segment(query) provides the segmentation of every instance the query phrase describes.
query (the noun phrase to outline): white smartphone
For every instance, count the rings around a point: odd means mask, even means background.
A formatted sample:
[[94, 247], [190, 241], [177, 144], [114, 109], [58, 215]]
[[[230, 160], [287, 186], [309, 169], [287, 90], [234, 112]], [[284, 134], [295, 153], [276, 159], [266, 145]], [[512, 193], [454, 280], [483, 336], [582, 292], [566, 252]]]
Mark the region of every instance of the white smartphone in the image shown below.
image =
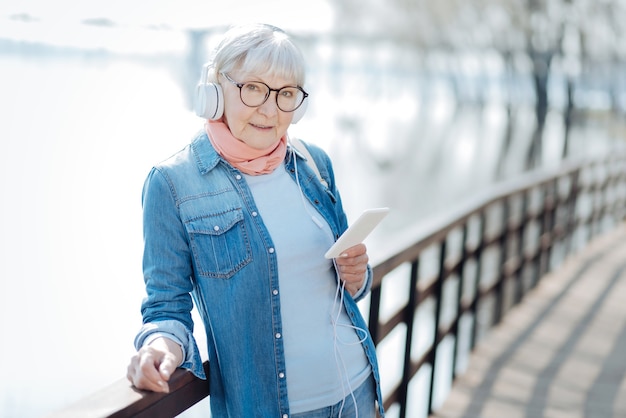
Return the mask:
[[325, 258], [329, 259], [338, 257], [342, 252], [349, 248], [362, 242], [389, 212], [389, 208], [377, 208], [365, 210], [355, 222], [343, 233], [329, 250], [325, 253]]

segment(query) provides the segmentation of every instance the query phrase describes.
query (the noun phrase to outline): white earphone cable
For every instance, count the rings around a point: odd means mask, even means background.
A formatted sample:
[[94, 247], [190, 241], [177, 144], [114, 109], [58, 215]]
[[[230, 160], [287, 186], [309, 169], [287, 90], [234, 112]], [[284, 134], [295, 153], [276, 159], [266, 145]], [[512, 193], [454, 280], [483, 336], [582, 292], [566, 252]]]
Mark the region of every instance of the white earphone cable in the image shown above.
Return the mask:
[[[333, 342], [335, 361], [338, 377], [341, 383], [342, 391], [344, 395], [339, 413], [339, 417], [341, 417], [347, 396], [351, 396], [355, 411], [355, 417], [358, 418], [358, 407], [352, 386], [351, 386], [346, 365], [340, 350], [339, 344], [348, 345], [361, 344], [367, 339], [367, 332], [361, 328], [349, 323], [341, 323], [340, 318], [343, 311], [345, 284], [341, 279], [339, 275], [339, 269], [335, 259], [332, 260], [336, 274], [336, 286], [335, 295], [330, 313], [330, 318], [333, 329]], [[310, 212], [299, 180], [297, 161], [293, 145], [291, 145], [292, 158], [294, 162], [295, 178], [300, 194], [304, 209], [318, 227], [322, 230], [324, 225], [320, 219]], [[337, 331], [338, 326], [346, 327], [354, 329], [359, 339], [357, 342], [352, 342], [342, 341]], [[363, 333], [360, 336], [359, 332]]]

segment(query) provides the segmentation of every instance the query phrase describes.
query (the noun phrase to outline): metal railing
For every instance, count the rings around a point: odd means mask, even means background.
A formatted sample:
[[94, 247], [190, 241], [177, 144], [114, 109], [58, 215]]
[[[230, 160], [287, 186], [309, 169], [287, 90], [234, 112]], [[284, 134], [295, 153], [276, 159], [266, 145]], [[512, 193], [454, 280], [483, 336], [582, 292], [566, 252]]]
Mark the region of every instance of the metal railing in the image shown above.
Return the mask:
[[[557, 267], [566, 256], [584, 247], [590, 238], [614, 226], [626, 218], [626, 156], [619, 154], [602, 160], [569, 162], [554, 170], [537, 171], [499, 185], [448, 212], [425, 220], [373, 256], [374, 282], [369, 302], [369, 325], [372, 336], [378, 347], [392, 337], [404, 341], [400, 377], [397, 381], [385, 382], [384, 401], [385, 409], [396, 408], [400, 417], [427, 415], [436, 410], [456, 376], [464, 370], [468, 354], [489, 328], [493, 326], [548, 272]], [[125, 378], [61, 411], [54, 416], [107, 417], [174, 417], [210, 394], [208, 382], [195, 378], [190, 372], [178, 369], [171, 379], [169, 395], [134, 390]], [[386, 293], [400, 291], [387, 283], [407, 282], [405, 301], [384, 317]]]
[[[614, 226], [626, 218], [626, 157], [615, 156], [601, 161], [569, 163], [554, 171], [538, 171], [498, 186], [464, 205], [425, 223], [406, 234], [408, 238], [388, 251], [374, 267], [376, 280], [372, 292], [369, 316], [370, 330], [375, 341], [379, 343], [402, 327], [405, 344], [402, 379], [386, 394], [384, 402], [386, 410], [395, 404], [400, 410], [399, 417], [419, 416], [412, 412], [423, 408], [409, 404], [427, 401], [426, 412], [431, 414], [445, 396], [446, 387], [439, 389], [439, 382], [451, 382], [464, 368], [463, 360], [489, 328], [497, 324], [508, 310], [520, 301], [527, 292], [547, 273], [559, 265], [566, 256], [584, 247], [590, 238]], [[385, 292], [398, 291], [385, 286], [385, 280], [403, 265], [408, 266], [410, 296], [406, 304], [402, 306], [385, 322], [380, 319], [381, 302]], [[427, 377], [421, 387], [428, 395], [418, 393], [419, 385], [409, 394], [409, 386], [422, 369]], [[431, 317], [434, 324], [429, 335], [419, 335], [425, 331], [417, 326], [418, 319], [424, 316]], [[444, 342], [449, 345], [448, 350], [441, 349]], [[413, 242], [409, 241], [411, 236], [419, 238]]]

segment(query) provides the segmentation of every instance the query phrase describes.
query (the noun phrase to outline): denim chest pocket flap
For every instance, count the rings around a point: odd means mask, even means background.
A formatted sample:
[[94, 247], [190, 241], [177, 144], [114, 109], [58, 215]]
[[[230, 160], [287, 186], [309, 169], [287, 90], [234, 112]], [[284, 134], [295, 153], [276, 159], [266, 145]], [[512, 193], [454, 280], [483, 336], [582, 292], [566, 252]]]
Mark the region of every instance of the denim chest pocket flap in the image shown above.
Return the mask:
[[185, 226], [189, 235], [191, 249], [194, 259], [196, 273], [202, 277], [228, 279], [251, 261], [252, 257], [251, 247], [244, 220], [243, 211], [240, 207], [217, 213], [205, 213], [194, 216], [185, 222]]

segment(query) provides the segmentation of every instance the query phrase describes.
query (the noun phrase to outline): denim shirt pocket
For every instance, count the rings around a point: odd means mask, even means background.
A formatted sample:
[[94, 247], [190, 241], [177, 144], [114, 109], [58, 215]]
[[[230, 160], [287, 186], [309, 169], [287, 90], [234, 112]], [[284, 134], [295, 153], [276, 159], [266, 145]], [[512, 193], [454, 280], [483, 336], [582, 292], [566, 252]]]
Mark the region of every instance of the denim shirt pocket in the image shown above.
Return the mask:
[[250, 240], [245, 226], [242, 208], [235, 208], [227, 211], [222, 211], [218, 213], [204, 213], [191, 218], [184, 223], [190, 238], [190, 245], [196, 267], [196, 274], [202, 277], [221, 279], [229, 279], [245, 266], [252, 261], [252, 252]]

